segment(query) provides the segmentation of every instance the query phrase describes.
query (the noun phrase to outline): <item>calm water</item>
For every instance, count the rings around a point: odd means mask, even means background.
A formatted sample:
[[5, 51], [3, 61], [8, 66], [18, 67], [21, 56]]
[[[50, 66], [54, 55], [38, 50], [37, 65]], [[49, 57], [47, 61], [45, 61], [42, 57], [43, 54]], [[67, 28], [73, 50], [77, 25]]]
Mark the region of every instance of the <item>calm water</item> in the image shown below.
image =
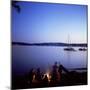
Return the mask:
[[30, 69], [33, 68], [37, 69], [39, 67], [41, 68], [42, 72], [46, 72], [49, 68], [50, 70], [52, 66], [56, 61], [59, 63], [63, 64], [66, 68], [70, 69], [71, 68], [86, 68], [87, 64], [87, 51], [78, 51], [78, 50], [79, 47], [75, 47], [75, 48], [77, 51], [74, 52], [70, 51], [64, 51], [63, 48], [65, 47], [61, 47], [47, 46], [13, 46], [12, 49], [12, 72], [15, 74], [24, 74], [28, 72], [29, 72]]

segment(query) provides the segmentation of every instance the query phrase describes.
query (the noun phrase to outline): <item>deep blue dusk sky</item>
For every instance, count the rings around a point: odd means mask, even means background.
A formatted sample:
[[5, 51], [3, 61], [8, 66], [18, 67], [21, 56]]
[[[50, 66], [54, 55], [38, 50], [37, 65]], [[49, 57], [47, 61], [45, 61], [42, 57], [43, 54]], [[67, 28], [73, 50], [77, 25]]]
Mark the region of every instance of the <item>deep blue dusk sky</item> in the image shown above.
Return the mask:
[[22, 2], [16, 3], [21, 6], [21, 11], [22, 12], [18, 13], [15, 8], [12, 8], [12, 41], [21, 42], [35, 43], [44, 42], [67, 42], [68, 36], [69, 34], [70, 38], [70, 41], [73, 43], [85, 43], [87, 42], [86, 38], [87, 40], [87, 6], [85, 5], [79, 5], [61, 4], [55, 4], [35, 2], [24, 2], [20, 1]]

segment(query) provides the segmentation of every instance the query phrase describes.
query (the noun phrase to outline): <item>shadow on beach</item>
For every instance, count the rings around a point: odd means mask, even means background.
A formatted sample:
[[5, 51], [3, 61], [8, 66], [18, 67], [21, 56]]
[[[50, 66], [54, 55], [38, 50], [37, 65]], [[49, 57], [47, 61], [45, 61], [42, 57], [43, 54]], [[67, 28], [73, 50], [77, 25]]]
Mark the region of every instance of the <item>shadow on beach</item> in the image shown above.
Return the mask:
[[18, 76], [12, 75], [12, 89], [19, 89], [34, 88], [49, 87], [61, 86], [65, 86], [80, 85], [87, 85], [87, 69], [86, 71], [78, 72], [74, 70], [72, 71], [67, 70], [62, 64], [57, 65], [59, 64], [57, 63], [56, 61], [52, 67], [52, 71], [51, 69], [48, 73], [45, 73], [43, 74], [40, 69], [41, 68], [37, 68], [36, 70], [32, 68], [28, 73], [23, 76]]

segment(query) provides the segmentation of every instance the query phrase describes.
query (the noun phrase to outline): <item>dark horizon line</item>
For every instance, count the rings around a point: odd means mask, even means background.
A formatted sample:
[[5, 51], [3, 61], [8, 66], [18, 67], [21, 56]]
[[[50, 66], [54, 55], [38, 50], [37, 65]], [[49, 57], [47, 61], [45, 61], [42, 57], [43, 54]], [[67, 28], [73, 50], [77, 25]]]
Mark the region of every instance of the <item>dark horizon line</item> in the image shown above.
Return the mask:
[[20, 42], [12, 42], [12, 45], [20, 45], [33, 46], [68, 46], [69, 45], [74, 46], [87, 47], [87, 43], [70, 43], [72, 44], [58, 42], [48, 42], [36, 43], [32, 43]]

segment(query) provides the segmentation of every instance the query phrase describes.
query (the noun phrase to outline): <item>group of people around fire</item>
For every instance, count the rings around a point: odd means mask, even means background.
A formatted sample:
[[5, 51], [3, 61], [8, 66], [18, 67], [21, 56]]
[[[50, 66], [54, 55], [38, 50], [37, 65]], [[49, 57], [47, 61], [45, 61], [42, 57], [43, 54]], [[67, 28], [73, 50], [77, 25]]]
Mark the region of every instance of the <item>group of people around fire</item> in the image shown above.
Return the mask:
[[40, 68], [36, 69], [38, 70], [31, 69], [28, 75], [28, 80], [30, 85], [34, 85], [37, 84], [35, 85], [42, 84], [45, 86], [48, 86], [51, 82], [56, 83], [61, 81], [62, 77], [62, 72], [63, 70], [68, 73], [68, 71], [64, 66], [60, 64], [58, 66], [58, 64], [56, 61], [52, 67], [52, 70], [49, 72], [45, 74], [42, 74]]

